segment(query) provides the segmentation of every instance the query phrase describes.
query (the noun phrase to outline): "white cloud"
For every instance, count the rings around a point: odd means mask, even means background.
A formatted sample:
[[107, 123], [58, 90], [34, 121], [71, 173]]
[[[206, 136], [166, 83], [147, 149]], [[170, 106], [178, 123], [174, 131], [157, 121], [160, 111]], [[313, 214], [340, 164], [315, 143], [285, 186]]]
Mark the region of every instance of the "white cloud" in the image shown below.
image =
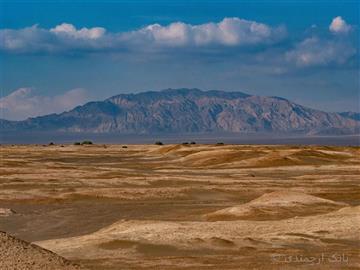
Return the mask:
[[162, 26], [158, 24], [149, 25], [135, 31], [127, 32], [111, 33], [107, 32], [105, 28], [99, 27], [77, 29], [73, 24], [63, 23], [48, 30], [41, 28], [37, 25], [17, 30], [11, 29], [4, 29], [0, 30], [0, 50], [20, 53], [39, 52], [63, 52], [76, 50], [93, 51], [116, 50], [132, 50], [145, 51], [150, 48], [183, 47], [226, 46], [250, 46], [262, 44], [272, 44], [282, 39], [286, 34], [286, 29], [283, 27], [272, 27], [262, 23], [236, 18], [225, 18], [221, 22], [217, 23], [210, 22], [205, 24], [195, 25], [188, 24], [181, 22], [172, 23], [166, 26]]
[[106, 35], [106, 29], [98, 27], [88, 29], [84, 28], [77, 30], [72, 24], [61, 24], [49, 30], [41, 28], [37, 25], [35, 25], [17, 30], [11, 29], [4, 29], [0, 30], [0, 50], [16, 53], [30, 53], [45, 52], [49, 53], [60, 52], [65, 52], [73, 50], [94, 50], [102, 49], [109, 45], [105, 37]]
[[322, 66], [327, 65], [332, 63], [339, 64], [343, 64], [351, 57], [356, 53], [356, 50], [350, 46], [346, 43], [341, 41], [329, 40], [322, 40], [316, 37], [308, 38], [296, 45], [294, 49], [287, 52], [286, 55], [286, 60], [295, 63], [298, 67], [318, 66]]
[[51, 50], [51, 44], [48, 34], [47, 36], [47, 31], [43, 29], [39, 29], [37, 25], [33, 25], [35, 26], [28, 27], [21, 29], [17, 30], [7, 29], [0, 30], [0, 49], [8, 51], [20, 51], [18, 52], [27, 51], [32, 51]]
[[85, 90], [83, 89], [75, 89], [68, 91], [61, 95], [50, 97], [37, 95], [32, 88], [21, 88], [16, 90], [7, 96], [0, 98], [0, 118], [12, 120], [22, 120], [31, 117], [33, 117], [53, 113], [60, 113], [64, 111], [69, 110], [90, 100], [89, 99]]
[[54, 33], [57, 35], [63, 35], [72, 37], [76, 38], [89, 39], [97, 39], [105, 35], [106, 29], [101, 27], [96, 27], [88, 29], [89, 28], [82, 28], [78, 30], [74, 27], [74, 25], [66, 23], [62, 23], [54, 28], [50, 29], [50, 32]]
[[341, 16], [336, 16], [332, 21], [329, 27], [329, 30], [333, 33], [338, 34], [347, 33], [351, 30], [351, 26], [347, 24], [345, 20], [343, 20]]
[[237, 46], [254, 45], [268, 43], [272, 43], [281, 39], [286, 35], [286, 31], [284, 27], [271, 27], [265, 24], [260, 23], [237, 18], [226, 18], [218, 23], [209, 23], [198, 25], [187, 24], [180, 22], [173, 23], [167, 26], [162, 26], [158, 24], [150, 25], [139, 30], [129, 33], [128, 36], [131, 39], [136, 39], [145, 40], [161, 46], [209, 46], [213, 45], [232, 46]]

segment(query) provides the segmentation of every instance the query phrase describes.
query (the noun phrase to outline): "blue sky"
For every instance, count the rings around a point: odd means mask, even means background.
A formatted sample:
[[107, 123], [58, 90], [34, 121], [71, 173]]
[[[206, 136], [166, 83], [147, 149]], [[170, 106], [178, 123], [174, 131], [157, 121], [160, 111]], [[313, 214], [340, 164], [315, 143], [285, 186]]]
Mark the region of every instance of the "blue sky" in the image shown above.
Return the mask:
[[182, 87], [229, 90], [269, 96], [281, 96], [308, 106], [328, 111], [359, 111], [359, 1], [353, 1], [225, 1], [78, 1], [0, 1], [0, 77], [2, 118], [16, 119], [69, 109], [74, 105], [94, 99], [103, 99], [116, 94]]

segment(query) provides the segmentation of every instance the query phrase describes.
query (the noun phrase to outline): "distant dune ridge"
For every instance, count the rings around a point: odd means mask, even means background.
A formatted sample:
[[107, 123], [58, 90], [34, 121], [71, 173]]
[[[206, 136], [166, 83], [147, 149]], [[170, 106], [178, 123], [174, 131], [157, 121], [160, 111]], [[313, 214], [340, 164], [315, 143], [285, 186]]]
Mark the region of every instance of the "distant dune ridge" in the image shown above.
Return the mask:
[[274, 192], [264, 194], [260, 197], [242, 205], [227, 208], [205, 215], [206, 218], [211, 221], [224, 220], [273, 220], [298, 216], [310, 215], [324, 213], [340, 209], [348, 205], [347, 204], [333, 201], [302, 193], [289, 191], [276, 191]]
[[162, 133], [179, 133], [214, 132], [247, 133], [261, 132], [293, 134], [331, 135], [355, 134], [359, 132], [360, 120], [351, 113], [329, 113], [305, 107], [280, 97], [266, 97], [250, 95], [239, 92], [209, 91], [202, 91], [198, 89], [168, 89], [156, 92], [147, 92], [136, 94], [123, 94], [112, 97], [103, 101], [91, 102], [75, 108], [71, 111], [32, 118], [22, 121], [16, 121], [0, 120], [0, 131], [50, 131], [109, 133], [137, 134]]

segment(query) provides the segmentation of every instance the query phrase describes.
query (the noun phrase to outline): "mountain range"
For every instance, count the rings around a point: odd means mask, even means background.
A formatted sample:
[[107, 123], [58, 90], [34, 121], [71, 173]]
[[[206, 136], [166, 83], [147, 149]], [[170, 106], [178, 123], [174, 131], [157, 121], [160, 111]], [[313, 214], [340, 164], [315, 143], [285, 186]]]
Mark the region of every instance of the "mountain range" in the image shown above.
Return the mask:
[[110, 133], [135, 134], [166, 133], [226, 132], [233, 133], [254, 133], [258, 132], [291, 134], [332, 135], [355, 134], [359, 132], [360, 122], [359, 114], [347, 112], [343, 113], [331, 113], [309, 108], [280, 97], [269, 97], [250, 95], [241, 92], [209, 91], [202, 91], [198, 89], [187, 89], [168, 89], [160, 91], [152, 91], [135, 94], [121, 94], [102, 101], [90, 102], [66, 112], [42, 116], [19, 121], [0, 120], [0, 131], [35, 131]]

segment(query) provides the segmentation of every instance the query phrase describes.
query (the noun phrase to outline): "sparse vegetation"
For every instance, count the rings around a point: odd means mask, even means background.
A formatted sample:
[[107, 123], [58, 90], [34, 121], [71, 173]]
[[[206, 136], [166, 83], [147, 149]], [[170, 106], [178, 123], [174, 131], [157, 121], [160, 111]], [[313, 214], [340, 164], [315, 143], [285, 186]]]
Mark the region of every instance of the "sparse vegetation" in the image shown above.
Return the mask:
[[155, 145], [162, 145], [164, 144], [160, 141], [157, 141], [156, 140]]
[[182, 145], [191, 145], [189, 144], [194, 145], [197, 143], [194, 141], [190, 141], [192, 142], [183, 142]]
[[129, 148], [125, 145], [123, 145], [122, 148]]
[[217, 141], [216, 145], [220, 146], [225, 144], [222, 142], [218, 142]]
[[85, 140], [82, 142], [74, 142], [74, 145], [92, 145], [93, 143], [93, 142], [89, 140]]
[[51, 146], [55, 145], [52, 141], [51, 143], [50, 141], [49, 146]]

